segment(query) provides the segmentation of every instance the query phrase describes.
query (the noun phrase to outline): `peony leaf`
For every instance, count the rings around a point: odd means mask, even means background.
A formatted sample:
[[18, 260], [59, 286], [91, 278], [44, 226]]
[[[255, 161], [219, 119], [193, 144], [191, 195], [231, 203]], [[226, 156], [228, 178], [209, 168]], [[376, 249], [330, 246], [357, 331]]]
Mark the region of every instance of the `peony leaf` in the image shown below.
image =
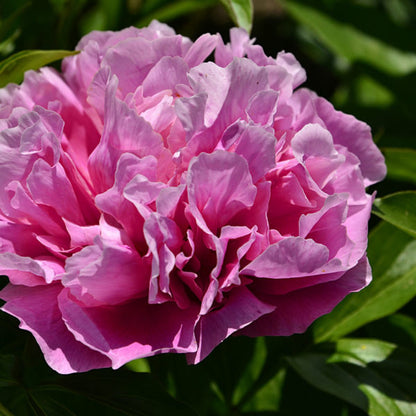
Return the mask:
[[289, 13], [299, 22], [310, 29], [320, 41], [330, 49], [334, 53], [345, 58], [350, 62], [359, 61], [369, 64], [390, 75], [399, 76], [408, 74], [416, 70], [416, 54], [399, 50], [348, 25], [334, 20], [323, 13], [314, 9], [293, 1], [287, 1], [285, 4]]
[[384, 154], [387, 167], [388, 177], [393, 179], [407, 181], [405, 182], [416, 183], [416, 150], [412, 149], [394, 148], [383, 148], [383, 154]]
[[255, 341], [255, 346], [252, 355], [246, 363], [244, 370], [240, 376], [233, 392], [232, 400], [233, 404], [239, 404], [247, 393], [249, 392], [256, 380], [258, 380], [267, 357], [267, 350], [264, 338], [257, 338]]
[[[187, 406], [176, 401], [164, 391], [162, 387], [148, 374], [140, 374], [120, 371], [116, 373], [112, 371], [101, 370], [79, 375], [72, 375], [60, 378], [58, 384], [41, 386], [32, 389], [31, 396], [45, 414], [89, 414], [112, 415], [141, 415], [152, 416], [167, 415], [196, 416], [195, 412]], [[66, 407], [70, 412], [64, 413]], [[91, 409], [88, 413], [87, 409]]]
[[221, 0], [221, 1], [227, 10], [231, 18], [236, 25], [245, 29], [249, 34], [252, 28], [253, 12], [253, 7], [252, 0]]
[[366, 324], [395, 312], [413, 298], [416, 294], [416, 241], [398, 229], [387, 223], [381, 223], [369, 236], [368, 256], [372, 267], [374, 280], [368, 287], [358, 293], [351, 294], [329, 314], [321, 318], [315, 323], [313, 328], [314, 338], [316, 343], [335, 340], [357, 329]]
[[388, 195], [382, 198], [377, 198], [374, 202], [373, 213], [416, 238], [416, 191], [404, 191]]
[[21, 82], [26, 71], [31, 69], [35, 70], [65, 57], [79, 53], [78, 51], [56, 50], [51, 50], [47, 51], [41, 50], [24, 50], [13, 55], [0, 62], [0, 88], [12, 82], [17, 83]]
[[197, 1], [191, 0], [181, 0], [173, 2], [167, 3], [166, 5], [159, 8], [153, 11], [145, 13], [145, 16], [139, 21], [136, 24], [137, 27], [142, 27], [147, 25], [153, 20], [157, 20], [165, 22], [186, 15], [190, 14], [195, 12], [212, 6], [216, 4], [218, 0], [201, 0]]
[[413, 381], [416, 376], [416, 353], [401, 348], [393, 344], [378, 340], [368, 339], [342, 339], [334, 343], [327, 345], [325, 349], [304, 353], [287, 359], [290, 364], [301, 377], [314, 386], [360, 408], [371, 416], [405, 416], [416, 415], [416, 392], [413, 387]]
[[0, 403], [0, 415], [3, 416], [14, 416], [13, 413], [11, 413], [6, 407], [5, 408], [1, 402]]
[[[58, 415], [66, 416], [96, 414], [112, 416], [154, 416], [165, 415], [196, 416], [195, 412], [186, 405], [176, 401], [148, 374], [140, 374], [123, 371], [100, 370], [84, 374], [55, 377], [52, 383], [50, 379], [45, 383], [40, 383], [37, 379], [29, 385], [24, 385], [18, 380], [13, 384], [13, 394], [6, 394], [3, 406], [13, 414]], [[0, 393], [0, 401], [4, 394]], [[20, 396], [19, 400], [14, 398]]]

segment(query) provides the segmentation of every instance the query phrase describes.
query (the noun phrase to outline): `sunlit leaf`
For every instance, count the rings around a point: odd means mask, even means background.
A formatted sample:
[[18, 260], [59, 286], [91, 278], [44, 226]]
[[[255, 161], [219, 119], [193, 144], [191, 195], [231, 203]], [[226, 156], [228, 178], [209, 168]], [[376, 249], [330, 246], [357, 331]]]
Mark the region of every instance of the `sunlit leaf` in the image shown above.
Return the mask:
[[389, 224], [383, 223], [370, 234], [369, 241], [368, 254], [373, 272], [373, 282], [360, 292], [351, 294], [329, 314], [321, 318], [314, 324], [313, 329], [314, 338], [316, 343], [337, 339], [353, 331], [370, 322], [388, 315], [396, 311], [412, 299], [416, 294], [416, 240]]
[[78, 53], [77, 51], [55, 50], [46, 51], [42, 50], [25, 50], [15, 54], [0, 62], [0, 87], [4, 86], [11, 82], [18, 83], [22, 81], [25, 72], [30, 69], [35, 70], [67, 56], [73, 55]]
[[314, 386], [360, 408], [371, 416], [407, 416], [416, 415], [416, 391], [411, 381], [416, 378], [416, 353], [400, 348], [393, 344], [371, 339], [342, 339], [337, 342], [327, 345], [325, 349], [301, 354], [286, 359], [301, 377]]
[[262, 411], [266, 412], [269, 411], [271, 412], [279, 409], [280, 402], [282, 398], [282, 390], [285, 379], [286, 369], [282, 369], [277, 372], [275, 376], [266, 383], [247, 401], [242, 408], [245, 411], [261, 412]]
[[402, 51], [364, 33], [347, 24], [342, 23], [335, 20], [323, 13], [315, 9], [290, 0], [285, 2], [286, 8], [293, 17], [303, 25], [310, 29], [321, 42], [334, 53], [352, 62], [357, 61], [365, 62], [386, 73], [397, 76], [408, 74], [416, 70], [416, 54]]
[[387, 221], [416, 238], [416, 191], [403, 191], [388, 195], [382, 198], [377, 198], [374, 202], [373, 213]]
[[249, 33], [251, 32], [253, 17], [253, 7], [252, 0], [220, 0], [226, 8], [231, 18], [236, 25], [245, 29]]

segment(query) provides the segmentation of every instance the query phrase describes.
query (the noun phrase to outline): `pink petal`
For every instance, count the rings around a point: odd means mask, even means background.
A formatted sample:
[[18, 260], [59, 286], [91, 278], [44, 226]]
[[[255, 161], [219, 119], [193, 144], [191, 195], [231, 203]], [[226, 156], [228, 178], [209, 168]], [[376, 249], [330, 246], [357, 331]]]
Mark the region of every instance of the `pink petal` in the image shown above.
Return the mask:
[[203, 34], [195, 41], [185, 55], [184, 58], [190, 68], [198, 65], [202, 63], [213, 51], [218, 41], [219, 36], [217, 35]]
[[93, 350], [100, 352], [111, 360], [113, 369], [117, 369], [129, 361], [161, 353], [174, 352], [182, 353], [196, 351], [196, 346], [193, 331], [197, 318], [197, 314], [195, 309], [180, 310], [174, 303], [167, 303], [155, 305], [149, 305], [146, 300], [137, 300], [116, 306], [83, 308], [71, 300], [68, 291], [64, 290], [59, 296], [59, 306], [62, 311], [64, 321], [69, 330], [74, 334], [75, 338]]
[[[122, 153], [129, 152], [139, 157], [149, 156], [150, 155], [157, 156], [162, 152], [163, 144], [161, 136], [153, 131], [149, 123], [139, 116], [123, 102], [116, 98], [115, 93], [117, 86], [117, 78], [113, 76], [107, 88], [106, 102], [105, 121], [103, 135], [100, 143], [89, 158], [89, 170], [95, 187], [99, 192], [103, 192], [112, 186], [118, 160]], [[108, 152], [109, 146], [113, 152]]]
[[[253, 204], [256, 194], [256, 188], [253, 184], [246, 160], [239, 155], [222, 151], [216, 151], [211, 154], [202, 154], [195, 158], [190, 164], [187, 178], [188, 196], [191, 211], [199, 223], [200, 227], [210, 234], [210, 229], [215, 233], [218, 228], [227, 223], [240, 211], [251, 206]], [[210, 178], [209, 183], [205, 178]]]
[[196, 364], [203, 360], [214, 348], [226, 338], [235, 332], [245, 327], [263, 315], [268, 314], [274, 310], [274, 306], [268, 304], [261, 301], [252, 294], [246, 288], [242, 287], [231, 292], [226, 304], [222, 307], [201, 318], [196, 329], [198, 348], [196, 352], [187, 354], [188, 362]]
[[66, 272], [62, 279], [64, 286], [70, 289], [71, 294], [87, 306], [114, 305], [142, 296], [148, 288], [149, 282], [148, 276], [149, 272], [148, 262], [141, 258], [135, 250], [127, 246], [117, 246], [103, 240], [96, 240], [96, 245], [90, 245], [66, 260]]
[[39, 158], [33, 165], [32, 171], [28, 177], [26, 182], [31, 195], [35, 203], [49, 206], [55, 209], [58, 215], [80, 225], [84, 225], [84, 220], [81, 213], [77, 199], [71, 184], [66, 175], [64, 170], [61, 165], [56, 165], [52, 167], [43, 160]]
[[329, 251], [327, 247], [310, 239], [304, 239], [300, 237], [288, 237], [268, 247], [265, 251], [242, 270], [243, 274], [264, 278], [281, 279], [279, 278], [298, 277], [305, 276], [321, 272], [321, 268], [329, 261]]
[[33, 287], [29, 288], [9, 285], [0, 292], [2, 298], [7, 302], [1, 309], [14, 316], [20, 320], [20, 328], [30, 331], [36, 339], [42, 351], [49, 366], [59, 373], [64, 374], [87, 371], [98, 368], [109, 367], [112, 363], [106, 356], [92, 350], [76, 340], [72, 334], [67, 330], [57, 303], [57, 298], [62, 288], [60, 284]]
[[248, 163], [254, 184], [270, 170], [275, 166], [275, 153], [276, 139], [273, 134], [257, 126], [248, 126], [243, 132], [234, 152], [244, 157]]
[[354, 268], [347, 271], [337, 280], [315, 285], [279, 296], [270, 296], [264, 295], [260, 297], [264, 302], [268, 302], [276, 307], [275, 311], [262, 317], [240, 332], [242, 335], [257, 336], [267, 335], [272, 336], [287, 336], [297, 333], [303, 333], [311, 323], [319, 317], [330, 312], [345, 296], [352, 292], [358, 291], [368, 285], [371, 280], [371, 270], [367, 258], [363, 257]]

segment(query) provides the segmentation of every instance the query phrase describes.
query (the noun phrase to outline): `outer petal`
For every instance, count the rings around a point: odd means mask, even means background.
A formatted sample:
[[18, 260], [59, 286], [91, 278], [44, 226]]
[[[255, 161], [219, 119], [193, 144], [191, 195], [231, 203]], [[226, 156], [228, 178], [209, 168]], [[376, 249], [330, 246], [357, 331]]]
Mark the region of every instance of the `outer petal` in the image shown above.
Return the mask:
[[190, 352], [195, 351], [196, 347], [193, 330], [197, 320], [197, 309], [180, 310], [174, 303], [166, 303], [159, 305], [148, 305], [146, 299], [133, 301], [128, 303], [111, 307], [83, 308], [71, 300], [68, 291], [64, 290], [59, 296], [59, 306], [62, 311], [63, 318], [69, 330], [74, 334], [75, 338], [92, 349], [104, 354], [111, 360], [113, 369], [119, 368], [130, 360], [167, 352]]
[[260, 297], [262, 301], [270, 303], [276, 307], [275, 311], [258, 319], [246, 328], [239, 332], [244, 335], [255, 336], [287, 336], [297, 333], [303, 333], [311, 323], [319, 317], [330, 312], [345, 296], [352, 292], [358, 291], [365, 287], [371, 280], [371, 270], [367, 258], [363, 257], [354, 268], [346, 272], [337, 280], [315, 285], [279, 296], [269, 296], [265, 295]]
[[274, 306], [261, 301], [252, 294], [248, 289], [242, 287], [232, 291], [224, 306], [202, 317], [197, 326], [196, 331], [198, 345], [198, 349], [195, 353], [187, 354], [188, 362], [195, 364], [202, 360], [220, 343], [226, 338], [237, 331], [245, 327], [263, 315], [268, 314], [274, 310]]
[[86, 371], [98, 368], [109, 367], [112, 363], [107, 357], [89, 348], [76, 340], [72, 334], [67, 330], [57, 303], [57, 298], [63, 287], [59, 284], [40, 286], [29, 288], [9, 285], [0, 292], [1, 297], [8, 302], [1, 308], [6, 312], [20, 319], [20, 327], [31, 332], [36, 339], [44, 355], [47, 362], [53, 369], [62, 374]]

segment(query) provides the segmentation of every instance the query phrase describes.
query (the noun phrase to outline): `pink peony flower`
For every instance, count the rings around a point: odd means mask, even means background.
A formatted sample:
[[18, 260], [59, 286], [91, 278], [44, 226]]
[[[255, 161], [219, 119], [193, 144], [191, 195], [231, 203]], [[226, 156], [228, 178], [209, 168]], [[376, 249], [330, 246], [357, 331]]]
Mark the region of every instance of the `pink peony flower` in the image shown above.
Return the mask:
[[[186, 353], [190, 363], [198, 363], [229, 335], [289, 335], [302, 332], [317, 318], [327, 313], [349, 293], [362, 289], [372, 278], [366, 255], [367, 225], [373, 198], [364, 189], [385, 176], [384, 159], [372, 140], [369, 126], [339, 111], [307, 89], [296, 89], [305, 79], [305, 73], [292, 54], [280, 52], [276, 59], [266, 56], [260, 46], [254, 44], [243, 30], [232, 29], [230, 44], [225, 45], [218, 35], [205, 34], [193, 43], [165, 25], [155, 22], [145, 29], [128, 28], [119, 32], [92, 32], [79, 42], [80, 54], [64, 59], [62, 75], [50, 68], [27, 72], [23, 83], [0, 89], [0, 271], [10, 278], [0, 297], [6, 301], [2, 309], [20, 320], [20, 327], [33, 333], [49, 365], [61, 374], [106, 367], [118, 368], [130, 360], [167, 352]], [[215, 62], [204, 62], [214, 52]]]

